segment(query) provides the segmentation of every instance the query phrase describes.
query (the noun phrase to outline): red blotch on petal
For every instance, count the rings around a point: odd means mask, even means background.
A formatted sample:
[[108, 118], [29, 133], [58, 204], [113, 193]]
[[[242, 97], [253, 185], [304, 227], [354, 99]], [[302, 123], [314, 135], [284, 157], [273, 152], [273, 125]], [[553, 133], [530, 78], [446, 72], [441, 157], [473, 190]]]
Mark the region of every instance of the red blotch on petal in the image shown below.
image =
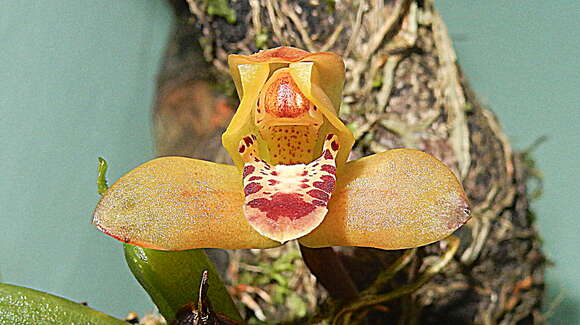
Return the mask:
[[244, 178], [255, 171], [255, 167], [251, 165], [245, 165], [243, 171], [243, 176]]
[[333, 157], [330, 151], [330, 149], [329, 151], [328, 149], [324, 151], [324, 158], [329, 160], [333, 159]]
[[323, 165], [321, 168], [321, 170], [334, 175], [336, 174], [336, 168], [334, 166], [330, 165], [326, 164], [328, 165]]
[[334, 140], [331, 144], [331, 146], [332, 150], [337, 151], [339, 148], [339, 146], [337, 142], [335, 141]]
[[257, 192], [263, 188], [263, 186], [257, 183], [250, 183], [245, 186], [244, 191], [245, 195], [247, 196], [249, 195]]
[[306, 202], [296, 193], [277, 193], [272, 196], [271, 200], [264, 198], [255, 199], [247, 203], [250, 207], [259, 209], [262, 212], [266, 213], [266, 217], [275, 221], [282, 217], [286, 217], [292, 220], [299, 219], [308, 215], [315, 209], [315, 205]]
[[335, 188], [336, 182], [334, 177], [329, 175], [323, 175], [322, 177], [321, 175], [322, 182], [315, 182], [313, 183], [314, 187], [316, 187], [328, 193], [331, 193]]
[[324, 201], [318, 200], [313, 200], [312, 203], [313, 205], [318, 206], [325, 206], [328, 204]]
[[251, 146], [249, 145], [253, 144], [253, 141], [251, 137], [248, 136], [243, 138], [244, 142], [247, 146]]
[[309, 195], [314, 198], [319, 199], [324, 201], [328, 201], [330, 197], [331, 196], [323, 191], [317, 189], [313, 189], [306, 193]]

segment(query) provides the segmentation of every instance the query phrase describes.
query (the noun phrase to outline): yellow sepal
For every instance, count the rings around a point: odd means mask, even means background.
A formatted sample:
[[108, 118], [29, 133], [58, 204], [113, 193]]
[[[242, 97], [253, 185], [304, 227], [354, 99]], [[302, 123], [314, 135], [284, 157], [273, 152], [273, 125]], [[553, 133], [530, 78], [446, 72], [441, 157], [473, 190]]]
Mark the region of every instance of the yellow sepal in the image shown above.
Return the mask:
[[395, 149], [347, 163], [341, 174], [337, 175], [338, 184], [329, 204], [329, 211], [322, 224], [307, 235], [298, 240], [308, 247], [345, 246], [373, 247], [384, 249], [401, 249], [422, 246], [443, 239], [451, 234], [469, 219], [469, 210], [465, 193], [453, 172], [437, 159], [421, 151], [409, 149]]
[[166, 250], [183, 250], [197, 248], [219, 248], [230, 249], [275, 247], [280, 244], [262, 236], [249, 225], [242, 211], [244, 197], [241, 187], [241, 176], [236, 167], [181, 157], [163, 157], [145, 163], [126, 174], [107, 190], [99, 202], [93, 216], [93, 223], [102, 231], [122, 241], [145, 247]]

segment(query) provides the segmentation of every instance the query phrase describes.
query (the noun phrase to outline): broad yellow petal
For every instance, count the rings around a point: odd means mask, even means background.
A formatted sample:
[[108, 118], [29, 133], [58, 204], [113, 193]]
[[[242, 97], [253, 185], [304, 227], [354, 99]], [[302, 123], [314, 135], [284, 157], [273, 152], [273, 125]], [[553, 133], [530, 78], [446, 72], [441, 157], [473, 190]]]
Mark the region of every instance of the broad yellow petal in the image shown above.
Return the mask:
[[221, 248], [228, 249], [251, 248], [265, 248], [278, 246], [278, 243], [262, 236], [251, 227], [244, 216], [242, 208], [244, 201], [241, 176], [236, 167], [180, 157], [165, 157], [152, 160], [127, 173], [108, 189], [98, 204], [94, 213], [93, 222], [100, 230], [122, 241], [145, 247], [166, 250], [181, 250], [197, 248]]
[[299, 240], [304, 245], [311, 247], [340, 246], [349, 246], [372, 247], [384, 249], [400, 249], [421, 246], [443, 239], [455, 231], [469, 219], [469, 210], [466, 197], [461, 185], [453, 173], [445, 165], [435, 158], [421, 151], [408, 149], [396, 149], [347, 163], [343, 171], [337, 176], [338, 184], [329, 205], [329, 211], [321, 225], [312, 232]]

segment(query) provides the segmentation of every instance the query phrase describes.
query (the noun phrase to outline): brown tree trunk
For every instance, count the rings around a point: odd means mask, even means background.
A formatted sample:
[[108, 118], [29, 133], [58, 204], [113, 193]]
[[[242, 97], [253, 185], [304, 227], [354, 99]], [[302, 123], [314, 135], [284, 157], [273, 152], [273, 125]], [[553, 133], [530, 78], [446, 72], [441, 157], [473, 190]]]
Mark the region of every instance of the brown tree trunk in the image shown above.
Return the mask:
[[[288, 45], [312, 51], [332, 51], [344, 57], [347, 73], [341, 118], [354, 129], [357, 140], [352, 158], [401, 147], [416, 148], [436, 156], [450, 167], [462, 181], [471, 203], [474, 218], [456, 234], [462, 242], [451, 261], [436, 275], [417, 289], [378, 305], [357, 309], [352, 319], [369, 312], [369, 323], [431, 324], [540, 324], [544, 322], [540, 312], [544, 288], [544, 258], [526, 193], [526, 183], [529, 173], [525, 153], [514, 153], [494, 114], [479, 103], [460, 69], [447, 30], [431, 1], [411, 0], [376, 1], [366, 0], [325, 1], [288, 0], [188, 1], [172, 0], [177, 19], [159, 79], [158, 95], [154, 115], [159, 154], [176, 154], [224, 162], [229, 159], [221, 147], [220, 136], [226, 126], [236, 104], [235, 94], [227, 71], [226, 56], [231, 53], [252, 53], [260, 49]], [[360, 290], [367, 288], [379, 273], [404, 260], [403, 269], [379, 288], [371, 288], [376, 295], [394, 292], [413, 282], [443, 254], [443, 245], [436, 243], [405, 254], [371, 249], [341, 249], [342, 258]], [[295, 314], [277, 312], [267, 316], [272, 323]], [[228, 4], [222, 11], [208, 10], [218, 3]], [[325, 294], [317, 294], [311, 306], [319, 305]], [[297, 280], [295, 291], [300, 292], [301, 282]], [[277, 258], [274, 252], [263, 258]]]

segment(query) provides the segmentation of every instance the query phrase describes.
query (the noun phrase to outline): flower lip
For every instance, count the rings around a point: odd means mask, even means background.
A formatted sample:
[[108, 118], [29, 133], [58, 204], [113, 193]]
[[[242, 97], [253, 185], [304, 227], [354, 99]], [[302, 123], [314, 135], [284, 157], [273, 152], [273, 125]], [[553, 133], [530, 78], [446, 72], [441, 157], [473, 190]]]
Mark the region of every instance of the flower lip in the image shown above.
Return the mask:
[[253, 228], [264, 236], [282, 243], [308, 234], [322, 222], [328, 211], [327, 207], [336, 184], [335, 161], [339, 148], [336, 136], [331, 134], [325, 138], [325, 142], [321, 156], [317, 159], [306, 164], [280, 164], [271, 166], [256, 155], [255, 144], [249, 136], [242, 140], [239, 147], [244, 147], [243, 154], [244, 165], [243, 182], [245, 198], [244, 207], [244, 214]]

